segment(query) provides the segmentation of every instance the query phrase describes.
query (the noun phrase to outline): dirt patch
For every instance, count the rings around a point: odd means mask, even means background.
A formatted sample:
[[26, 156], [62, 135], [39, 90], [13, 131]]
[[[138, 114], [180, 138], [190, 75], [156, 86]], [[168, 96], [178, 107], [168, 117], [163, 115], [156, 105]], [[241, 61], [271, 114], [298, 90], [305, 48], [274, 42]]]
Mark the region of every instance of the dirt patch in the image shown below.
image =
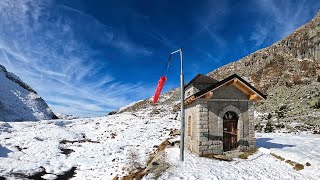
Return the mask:
[[169, 141], [169, 139], [164, 140], [160, 145], [155, 145], [154, 147], [158, 149], [154, 152], [152, 153], [151, 153], [147, 162], [147, 164], [153, 163], [152, 162], [152, 161], [160, 151], [163, 151], [167, 146], [171, 144]]
[[[154, 148], [157, 148], [154, 152], [150, 154], [146, 164], [147, 164], [146, 167], [142, 168], [141, 169], [141, 165], [140, 165], [133, 170], [129, 171], [129, 175], [125, 176], [119, 179], [126, 180], [140, 180], [145, 176], [150, 173], [152, 173], [157, 177], [161, 176], [161, 173], [165, 171], [168, 167], [169, 169], [169, 163], [163, 161], [163, 159], [161, 160], [160, 158], [162, 155], [167, 146], [173, 144], [168, 140], [170, 139], [166, 139], [159, 145], [154, 146]], [[117, 176], [112, 179], [116, 180], [120, 178], [119, 177]], [[135, 156], [130, 155], [132, 156], [129, 160], [131, 159], [132, 160], [130, 161], [135, 160], [131, 158]], [[135, 164], [137, 163], [132, 163]]]
[[[286, 162], [286, 163], [291, 165], [292, 167], [293, 165], [293, 169], [297, 171], [299, 171], [303, 169], [304, 169], [304, 165], [288, 159], [289, 160], [284, 160], [286, 159], [282, 157], [273, 153], [271, 153], [269, 154], [280, 160]], [[311, 167], [311, 164], [307, 162], [306, 165], [306, 166], [310, 165]]]
[[64, 140], [60, 141], [60, 144], [64, 144], [71, 143], [71, 144], [76, 143], [83, 143], [87, 142], [94, 143], [101, 143], [98, 141], [94, 141], [90, 139], [82, 139], [80, 140]]
[[146, 172], [144, 168], [143, 170], [138, 171], [140, 172], [133, 173], [127, 176], [125, 176], [121, 179], [124, 180], [141, 180], [143, 177], [144, 176], [147, 174], [147, 170]]
[[286, 159], [282, 157], [273, 153], [270, 153], [271, 155], [280, 160], [283, 161]]
[[201, 155], [201, 157], [203, 157], [217, 160], [224, 161], [232, 161], [232, 158], [228, 157], [225, 155], [210, 154], [206, 155]]
[[110, 134], [112, 139], [113, 139], [118, 135], [116, 133], [112, 133]]
[[159, 179], [164, 172], [168, 169], [169, 169], [171, 165], [170, 164], [167, 156], [165, 152], [158, 160], [153, 162], [151, 167], [148, 171], [148, 174], [152, 174], [154, 176], [152, 177], [150, 178], [152, 179]]
[[293, 166], [295, 165], [295, 162], [290, 160], [286, 160], [285, 162]]
[[304, 169], [304, 165], [297, 163], [299, 164], [296, 164], [293, 168], [297, 171]]
[[[90, 140], [92, 139], [88, 139], [84, 138], [86, 139], [74, 140], [62, 140], [58, 143], [63, 144], [68, 144], [79, 143], [83, 143], [87, 142], [92, 143], [99, 143], [101, 142]], [[76, 152], [72, 149], [62, 147], [58, 148], [62, 151], [62, 154], [68, 155], [74, 152]]]
[[24, 147], [24, 148], [19, 147], [21, 146], [13, 146], [17, 149], [19, 150], [17, 151], [22, 151], [24, 149], [28, 149]]
[[72, 150], [74, 149], [63, 148], [62, 147], [58, 148], [62, 151], [62, 154], [68, 155], [76, 151]]
[[[60, 175], [57, 175], [57, 176], [56, 180], [66, 180], [72, 178], [76, 173], [75, 174], [76, 167], [72, 167], [69, 171], [67, 171]], [[43, 169], [42, 171], [35, 174], [31, 176], [27, 176], [26, 178], [36, 180], [45, 180], [41, 177], [46, 174], [47, 174], [44, 168], [41, 169]]]
[[71, 178], [74, 177], [75, 173], [76, 174], [75, 170], [78, 169], [76, 167], [72, 167], [69, 171], [64, 172], [64, 174], [60, 175], [59, 174], [57, 180], [66, 180]]
[[251, 149], [253, 150], [248, 150], [241, 153], [238, 157], [242, 159], [248, 159], [248, 156], [255, 154], [258, 150], [256, 149]]
[[[41, 177], [47, 174], [45, 168], [41, 167], [41, 171], [36, 173], [32, 175], [28, 175], [20, 173], [10, 173], [11, 177], [13, 176], [14, 179], [24, 179], [41, 180], [45, 180]], [[66, 180], [72, 178], [76, 174], [75, 169], [76, 171], [76, 167], [72, 167], [69, 171], [67, 171], [60, 175], [55, 175], [57, 176], [56, 180]], [[4, 177], [0, 177], [0, 180], [6, 180], [6, 178]]]
[[39, 167], [43, 170], [33, 175], [29, 176], [26, 177], [29, 179], [38, 180], [42, 180], [44, 179], [40, 176], [46, 175], [44, 174], [47, 174], [44, 168], [43, 167]]

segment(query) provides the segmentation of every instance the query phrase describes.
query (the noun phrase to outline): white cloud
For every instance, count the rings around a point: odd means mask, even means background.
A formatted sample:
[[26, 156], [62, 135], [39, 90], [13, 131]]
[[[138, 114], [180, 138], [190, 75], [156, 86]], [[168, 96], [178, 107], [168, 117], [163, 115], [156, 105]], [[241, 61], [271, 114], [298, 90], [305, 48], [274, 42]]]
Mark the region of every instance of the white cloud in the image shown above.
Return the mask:
[[[0, 64], [6, 66], [8, 70], [13, 72], [37, 91], [44, 99], [48, 101], [50, 106], [55, 112], [81, 115], [85, 116], [102, 115], [111, 110], [127, 104], [135, 98], [143, 97], [147, 94], [154, 90], [147, 87], [143, 87], [140, 83], [131, 84], [120, 82], [116, 82], [116, 78], [112, 74], [107, 72], [108, 67], [107, 63], [102, 64], [95, 61], [92, 57], [97, 54], [96, 50], [90, 48], [82, 38], [78, 29], [73, 29], [78, 27], [71, 17], [63, 16], [64, 11], [75, 13], [83, 18], [87, 20], [87, 25], [94, 30], [95, 28], [99, 30], [101, 36], [105, 36], [104, 41], [112, 46], [124, 51], [129, 54], [143, 56], [153, 54], [150, 50], [136, 44], [126, 38], [121, 39], [122, 35], [113, 33], [110, 28], [106, 26], [92, 17], [78, 10], [54, 5], [52, 1], [32, 0], [0, 0]], [[134, 98], [131, 94], [135, 94]]]

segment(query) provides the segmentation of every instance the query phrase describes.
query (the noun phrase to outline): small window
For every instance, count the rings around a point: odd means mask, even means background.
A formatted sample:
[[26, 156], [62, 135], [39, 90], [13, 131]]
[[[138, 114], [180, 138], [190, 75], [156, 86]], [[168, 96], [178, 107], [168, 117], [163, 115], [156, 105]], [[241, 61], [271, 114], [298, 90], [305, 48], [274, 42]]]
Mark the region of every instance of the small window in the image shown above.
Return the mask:
[[190, 115], [188, 118], [188, 136], [192, 136], [192, 119]]
[[188, 91], [187, 94], [187, 96], [190, 96], [191, 95], [191, 91]]

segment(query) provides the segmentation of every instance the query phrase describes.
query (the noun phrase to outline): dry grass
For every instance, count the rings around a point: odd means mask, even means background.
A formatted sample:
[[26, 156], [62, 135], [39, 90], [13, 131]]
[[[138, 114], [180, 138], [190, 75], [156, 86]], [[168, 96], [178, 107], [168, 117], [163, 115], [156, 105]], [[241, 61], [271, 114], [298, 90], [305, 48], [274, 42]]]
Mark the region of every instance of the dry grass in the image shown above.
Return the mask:
[[295, 162], [290, 160], [286, 160], [285, 162], [293, 166], [298, 163]]
[[297, 172], [298, 171], [304, 169], [304, 165], [298, 163], [298, 164], [295, 165], [294, 168]]
[[248, 154], [242, 153], [244, 154], [240, 154], [238, 157], [238, 158], [243, 159], [248, 159]]
[[243, 159], [248, 159], [248, 156], [255, 154], [258, 150], [256, 149], [252, 149], [254, 150], [248, 150], [239, 155], [238, 158]]
[[219, 160], [224, 161], [231, 161], [233, 160], [225, 155], [210, 154], [205, 154], [207, 155], [201, 155], [201, 157], [206, 157], [207, 158]]
[[[304, 165], [291, 160], [286, 160], [285, 162], [293, 166], [293, 169], [297, 171], [304, 169]], [[306, 166], [310, 165], [311, 167], [311, 164], [307, 162], [306, 165]]]
[[280, 160], [282, 161], [286, 160], [284, 158], [280, 156], [273, 153], [271, 153], [271, 155]]
[[147, 161], [147, 164], [150, 164], [158, 152], [163, 151], [167, 146], [171, 144], [169, 141], [169, 139], [164, 140], [159, 146], [153, 146], [158, 148], [157, 149], [157, 150], [151, 154], [150, 155], [150, 156]]
[[148, 175], [149, 173], [153, 175], [154, 176], [150, 179], [153, 179], [158, 180], [166, 170], [170, 168], [171, 164], [170, 166], [169, 160], [165, 152], [158, 160], [152, 163], [153, 164], [149, 170], [148, 171]]
[[[129, 175], [125, 176], [124, 176], [120, 179], [127, 180], [141, 180], [147, 173], [147, 171], [145, 167], [141, 164], [139, 160], [140, 158], [137, 150], [135, 149], [131, 149], [128, 154], [127, 156], [128, 162], [128, 166], [127, 170], [129, 173]], [[117, 178], [119, 177], [115, 177], [113, 178]]]

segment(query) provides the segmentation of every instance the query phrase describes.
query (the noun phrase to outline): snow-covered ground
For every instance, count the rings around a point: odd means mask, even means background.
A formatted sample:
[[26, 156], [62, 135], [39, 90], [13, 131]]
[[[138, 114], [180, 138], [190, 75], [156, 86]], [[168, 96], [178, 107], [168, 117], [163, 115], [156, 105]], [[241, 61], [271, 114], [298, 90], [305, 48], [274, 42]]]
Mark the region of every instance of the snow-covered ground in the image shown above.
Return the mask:
[[[54, 120], [34, 122], [18, 122], [0, 123], [0, 176], [7, 177], [14, 179], [19, 178], [23, 174], [30, 175], [45, 169], [47, 174], [41, 177], [48, 179], [53, 179], [69, 170], [73, 167], [77, 167], [74, 179], [111, 179], [117, 175], [122, 176], [128, 174], [129, 169], [138, 164], [146, 165], [147, 160], [155, 145], [159, 145], [162, 141], [169, 137], [170, 129], [179, 128], [180, 122], [166, 117], [150, 117], [125, 113], [105, 117], [69, 120]], [[169, 167], [166, 171], [162, 173], [159, 179], [320, 179], [320, 157], [319, 153], [320, 141], [319, 135], [305, 134], [279, 134], [257, 134], [258, 153], [250, 156], [248, 160], [236, 159], [230, 162], [226, 162], [199, 157], [186, 151], [185, 156], [185, 162], [181, 163], [179, 159], [179, 148], [167, 148], [165, 152]], [[312, 166], [305, 166], [303, 170], [297, 171], [290, 165], [273, 157], [270, 152], [305, 165], [308, 161]], [[150, 174], [144, 179], [152, 179], [154, 175]], [[62, 154], [63, 151], [70, 154]]]
[[[231, 179], [250, 179], [254, 180], [261, 179], [289, 179], [287, 180], [298, 179], [305, 180], [320, 179], [320, 136], [311, 134], [288, 134], [275, 133], [271, 134], [257, 134], [257, 143], [259, 150], [257, 153], [251, 156], [247, 160], [239, 159], [229, 162], [221, 161], [198, 157], [190, 153], [186, 153], [185, 160], [182, 164], [179, 160], [179, 149], [175, 148], [171, 148], [166, 150], [167, 159], [171, 166], [166, 172], [162, 174], [161, 179]], [[304, 165], [304, 169], [299, 171], [294, 170], [293, 167], [284, 161], [282, 161], [269, 154], [273, 153], [282, 157], [286, 160], [290, 160]], [[312, 166], [305, 166], [308, 161]]]
[[[169, 128], [178, 128], [180, 124], [176, 121], [168, 119], [164, 119], [137, 117], [130, 114], [123, 114], [105, 117], [70, 120], [54, 120], [34, 122], [20, 122], [0, 123], [0, 176], [8, 177], [16, 173], [30, 174], [43, 170], [39, 167], [43, 167], [49, 175], [44, 177], [56, 177], [55, 175], [62, 174], [75, 166], [77, 167], [76, 175], [75, 179], [111, 179], [117, 175], [125, 175], [131, 163], [136, 162], [140, 163], [144, 165], [153, 149], [169, 136]], [[62, 154], [61, 148], [74, 150], [68, 155]], [[59, 143], [63, 140], [67, 140], [71, 141], [80, 140], [80, 142], [75, 142]], [[136, 158], [132, 160], [129, 157], [136, 153]], [[84, 142], [90, 140], [93, 142]]]

